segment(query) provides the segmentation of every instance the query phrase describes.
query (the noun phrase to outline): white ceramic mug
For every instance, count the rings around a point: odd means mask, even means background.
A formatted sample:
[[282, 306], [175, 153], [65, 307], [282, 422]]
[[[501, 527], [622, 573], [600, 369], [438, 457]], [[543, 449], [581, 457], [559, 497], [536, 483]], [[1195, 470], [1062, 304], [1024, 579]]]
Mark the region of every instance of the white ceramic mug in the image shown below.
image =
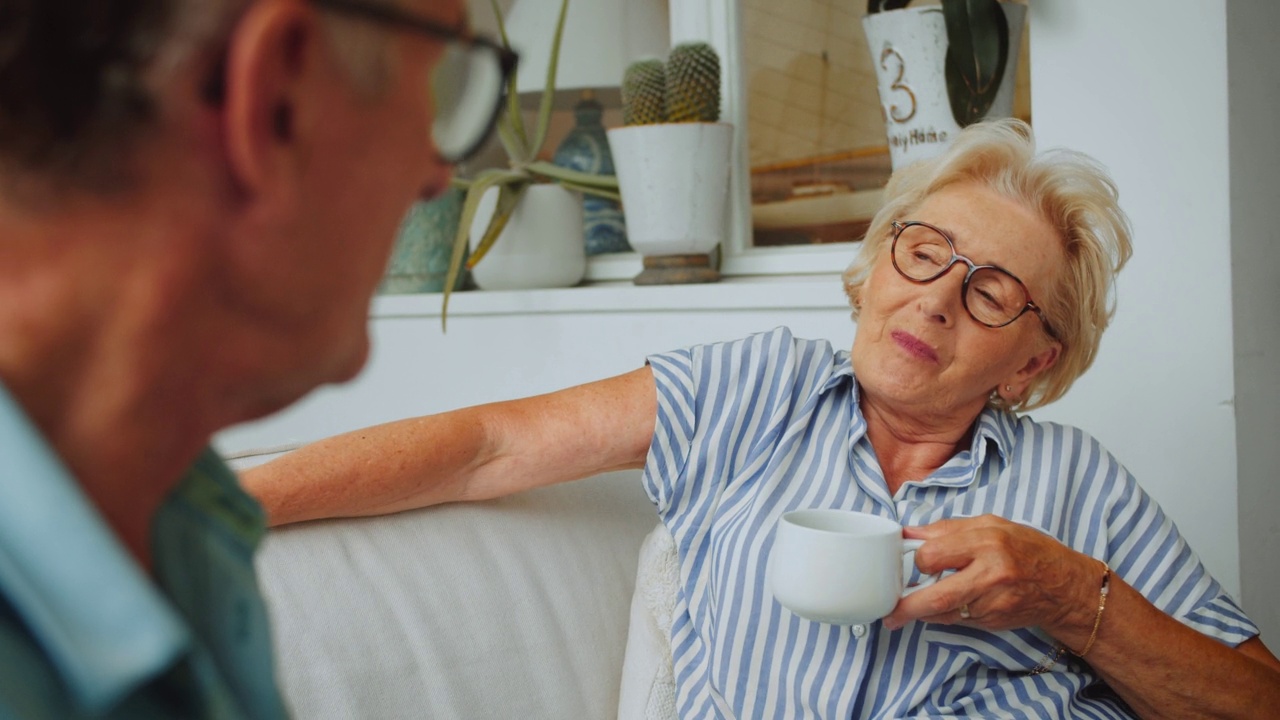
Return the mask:
[[926, 576], [919, 585], [904, 588], [904, 578], [922, 541], [903, 539], [901, 525], [889, 519], [865, 513], [833, 509], [808, 509], [788, 512], [779, 521], [769, 562], [768, 577], [770, 590], [782, 605], [801, 617], [821, 622], [843, 625], [863, 624], [878, 620], [891, 612], [900, 598], [935, 581], [937, 576]]

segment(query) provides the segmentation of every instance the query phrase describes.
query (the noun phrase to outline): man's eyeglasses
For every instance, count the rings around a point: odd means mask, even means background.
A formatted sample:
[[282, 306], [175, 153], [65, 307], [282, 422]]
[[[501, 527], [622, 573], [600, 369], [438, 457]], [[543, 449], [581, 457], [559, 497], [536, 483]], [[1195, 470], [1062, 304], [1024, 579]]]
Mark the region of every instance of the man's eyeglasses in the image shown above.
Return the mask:
[[488, 39], [469, 35], [464, 27], [449, 28], [391, 6], [369, 5], [357, 0], [311, 0], [317, 7], [422, 34], [446, 42], [445, 51], [432, 74], [430, 91], [433, 95], [435, 116], [432, 132], [434, 144], [442, 159], [450, 163], [457, 163], [473, 155], [491, 134], [499, 116], [508, 80], [517, 66], [518, 58], [516, 53]]
[[895, 220], [892, 224], [894, 233], [891, 251], [893, 265], [902, 276], [915, 283], [929, 283], [946, 273], [957, 262], [963, 262], [968, 268], [961, 290], [962, 305], [974, 320], [987, 327], [998, 328], [1011, 324], [1029, 310], [1036, 314], [1051, 337], [1056, 336], [1039, 306], [1034, 303], [1024, 283], [1010, 272], [994, 265], [977, 265], [968, 258], [955, 252], [954, 243], [945, 232], [929, 224], [916, 221], [900, 222]]

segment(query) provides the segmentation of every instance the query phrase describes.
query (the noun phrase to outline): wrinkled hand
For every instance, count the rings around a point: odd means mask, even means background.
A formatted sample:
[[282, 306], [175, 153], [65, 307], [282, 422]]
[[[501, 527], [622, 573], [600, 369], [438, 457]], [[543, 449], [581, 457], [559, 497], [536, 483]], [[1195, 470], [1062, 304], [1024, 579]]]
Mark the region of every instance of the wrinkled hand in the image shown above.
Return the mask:
[[[1101, 562], [1073, 550], [1045, 533], [990, 514], [977, 518], [947, 519], [925, 526], [904, 528], [904, 537], [926, 540], [914, 556], [920, 571], [931, 574], [953, 569], [957, 572], [903, 598], [884, 620], [885, 627], [895, 630], [911, 620], [966, 625], [994, 631], [1037, 626], [1071, 646], [1073, 639], [1082, 644], [1090, 633], [1098, 601], [1099, 584], [1103, 570]], [[961, 618], [960, 607], [967, 604], [969, 617]]]

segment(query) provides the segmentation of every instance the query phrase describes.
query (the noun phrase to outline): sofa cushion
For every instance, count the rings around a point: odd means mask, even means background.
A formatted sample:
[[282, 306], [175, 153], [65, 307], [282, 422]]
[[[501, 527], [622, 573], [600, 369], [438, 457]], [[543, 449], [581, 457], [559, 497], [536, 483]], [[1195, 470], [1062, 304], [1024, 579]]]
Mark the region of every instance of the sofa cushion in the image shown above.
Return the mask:
[[312, 522], [278, 529], [269, 535], [258, 556], [258, 568], [273, 627], [280, 683], [295, 716], [302, 718], [485, 717], [614, 718], [639, 547], [657, 517], [634, 471], [628, 470], [487, 502], [449, 505], [381, 517]]

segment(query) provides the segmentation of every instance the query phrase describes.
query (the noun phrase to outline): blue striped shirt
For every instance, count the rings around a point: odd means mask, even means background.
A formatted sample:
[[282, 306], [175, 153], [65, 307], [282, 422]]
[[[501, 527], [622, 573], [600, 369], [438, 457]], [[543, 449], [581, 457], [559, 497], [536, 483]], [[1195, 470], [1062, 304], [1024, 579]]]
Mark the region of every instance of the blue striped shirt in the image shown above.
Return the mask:
[[671, 640], [680, 717], [762, 718], [934, 717], [938, 716], [1127, 718], [1132, 714], [1084, 662], [1070, 658], [1042, 676], [1028, 674], [1056, 645], [1036, 627], [994, 633], [967, 627], [916, 622], [890, 632], [879, 622], [851, 628], [807, 621], [782, 608], [767, 590], [765, 568], [779, 516], [797, 508], [841, 508], [878, 514], [908, 526], [992, 513], [1042, 530], [1082, 553], [1101, 559], [1154, 604], [1187, 625], [1233, 646], [1259, 631], [1203, 567], [1174, 526], [1128, 472], [1097, 441], [1077, 429], [988, 409], [979, 416], [971, 444], [923, 481], [906, 483], [891, 496], [868, 440], [848, 353], [834, 351], [828, 342], [797, 339], [783, 327], [742, 340], [680, 350], [649, 357], [658, 388], [658, 419], [642, 479], [674, 539], [680, 556], [680, 586]]

